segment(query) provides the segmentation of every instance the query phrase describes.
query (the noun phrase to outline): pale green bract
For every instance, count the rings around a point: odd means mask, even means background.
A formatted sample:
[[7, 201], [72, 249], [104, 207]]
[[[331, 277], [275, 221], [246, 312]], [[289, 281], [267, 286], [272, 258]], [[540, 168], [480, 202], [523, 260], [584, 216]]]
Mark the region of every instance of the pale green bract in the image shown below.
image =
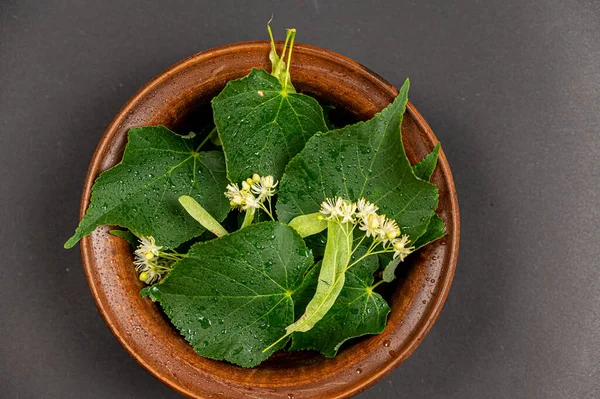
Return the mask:
[[293, 228], [304, 238], [321, 232], [327, 228], [328, 222], [322, 218], [320, 213], [315, 213], [311, 214], [305, 215], [300, 215], [291, 220], [288, 225]]
[[352, 231], [347, 232], [348, 226], [332, 221], [328, 221], [328, 238], [319, 276], [317, 287], [314, 297], [308, 304], [304, 314], [294, 323], [286, 328], [286, 333], [290, 334], [297, 331], [304, 332], [312, 328], [325, 314], [332, 306], [344, 285], [346, 269], [350, 260], [352, 248]]
[[180, 203], [189, 214], [199, 223], [206, 229], [217, 236], [217, 237], [221, 237], [228, 234], [228, 233], [219, 222], [212, 217], [200, 204], [191, 197], [187, 195], [185, 195], [178, 198]]
[[342, 224], [335, 221], [329, 221], [327, 229], [327, 243], [324, 256], [321, 265], [316, 291], [313, 297], [308, 304], [304, 313], [293, 323], [286, 327], [285, 334], [278, 340], [263, 351], [267, 351], [277, 345], [291, 334], [298, 331], [304, 332], [309, 330], [320, 320], [321, 320], [333, 305], [344, 285], [346, 269], [348, 267], [352, 252], [352, 232], [347, 224]]
[[[371, 256], [366, 258], [352, 267], [346, 273], [344, 286], [334, 304], [321, 320], [316, 323], [308, 332], [293, 332], [290, 350], [317, 350], [329, 357], [335, 356], [341, 345], [349, 339], [369, 334], [377, 334], [382, 332], [385, 327], [390, 308], [381, 295], [373, 291], [373, 273], [379, 268], [377, 257]], [[295, 293], [293, 299], [298, 313], [302, 311], [315, 292], [319, 276], [320, 268], [318, 264], [306, 277], [302, 285]], [[365, 253], [365, 247], [359, 247], [352, 259], [358, 258]]]

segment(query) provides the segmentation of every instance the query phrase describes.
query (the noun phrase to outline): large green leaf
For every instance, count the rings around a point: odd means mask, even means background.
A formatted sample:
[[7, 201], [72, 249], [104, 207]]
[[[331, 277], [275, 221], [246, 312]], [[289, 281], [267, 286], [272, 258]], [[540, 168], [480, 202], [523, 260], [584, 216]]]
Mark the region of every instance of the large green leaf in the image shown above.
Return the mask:
[[101, 174], [94, 183], [90, 206], [75, 233], [65, 244], [66, 249], [72, 247], [84, 236], [90, 233], [99, 225], [116, 225], [127, 228], [138, 235], [153, 236], [158, 244], [166, 247], [173, 248], [186, 241], [201, 234], [205, 230], [183, 208], [178, 201], [180, 195], [190, 195], [218, 220], [223, 220], [230, 208], [229, 204], [223, 193], [227, 184], [223, 154], [219, 152], [195, 152], [195, 146], [198, 140], [185, 138], [172, 132], [163, 126], [130, 129], [127, 143], [122, 162]]
[[323, 199], [338, 196], [351, 200], [363, 197], [379, 206], [380, 212], [397, 221], [403, 233], [415, 240], [425, 232], [430, 218], [437, 206], [438, 194], [436, 186], [416, 177], [405, 153], [401, 136], [400, 127], [406, 104], [409, 85], [408, 80], [403, 86], [394, 102], [369, 121], [359, 123], [326, 133], [313, 136], [302, 151], [288, 165], [280, 187], [277, 209], [279, 220], [287, 222], [299, 215], [317, 212]]
[[186, 257], [174, 265], [173, 269], [161, 283], [145, 289], [141, 292], [159, 302], [172, 322], [200, 355], [209, 358], [227, 361], [245, 367], [255, 366], [286, 344], [285, 339], [264, 354], [264, 348], [285, 333], [285, 327], [294, 321], [294, 306], [291, 294], [301, 285], [304, 274], [313, 263], [312, 255], [299, 235], [291, 228], [277, 222], [264, 222], [251, 225], [236, 232], [211, 241], [194, 245]]
[[[310, 331], [292, 333], [292, 342], [290, 350], [317, 350], [329, 357], [335, 356], [340, 346], [348, 339], [368, 334], [378, 334], [384, 330], [390, 309], [385, 300], [371, 288], [374, 279], [373, 274], [378, 268], [378, 260], [376, 256], [370, 256], [355, 265], [346, 272], [346, 282], [335, 303], [325, 315]], [[302, 285], [293, 296], [297, 311], [301, 311], [315, 293], [320, 271], [320, 263], [305, 277]], [[365, 249], [361, 247], [356, 252], [354, 258], [364, 255]]]
[[315, 99], [298, 93], [289, 93], [283, 90], [282, 85], [278, 79], [263, 70], [253, 69], [249, 75], [238, 80], [230, 81], [222, 92], [212, 100], [215, 121], [227, 161], [227, 174], [230, 181], [238, 182], [247, 178], [254, 173], [262, 175], [272, 175], [276, 180], [280, 179], [289, 160], [302, 150], [307, 140], [316, 133], [327, 131], [322, 108]]

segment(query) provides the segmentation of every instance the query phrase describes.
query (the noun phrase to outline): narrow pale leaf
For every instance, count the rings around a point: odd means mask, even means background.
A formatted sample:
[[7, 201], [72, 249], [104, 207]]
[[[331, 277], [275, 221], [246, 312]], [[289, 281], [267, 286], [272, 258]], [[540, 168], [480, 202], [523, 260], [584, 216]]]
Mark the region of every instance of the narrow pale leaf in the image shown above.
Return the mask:
[[191, 216], [206, 229], [217, 236], [217, 237], [221, 237], [228, 234], [228, 233], [218, 221], [209, 213], [193, 198], [187, 195], [179, 197], [179, 202], [190, 215]]
[[[271, 28], [269, 23], [267, 27], [270, 38], [271, 49], [269, 53], [269, 58], [272, 64], [271, 75], [277, 78], [288, 93], [295, 93], [296, 91], [291, 82], [288, 65], [290, 61], [296, 30], [292, 29], [287, 29], [286, 39], [283, 48], [281, 57], [278, 56]], [[287, 54], [287, 62], [284, 60]]]
[[[382, 332], [385, 327], [390, 308], [382, 297], [371, 289], [373, 282], [373, 273], [378, 269], [378, 261], [376, 256], [370, 256], [361, 261], [346, 272], [346, 282], [335, 303], [327, 313], [310, 331], [292, 333], [292, 342], [290, 350], [317, 350], [329, 357], [335, 356], [341, 345], [349, 339], [369, 334], [377, 334]], [[319, 264], [306, 277], [301, 287], [296, 292], [293, 297], [298, 312], [316, 290], [319, 272]], [[359, 248], [355, 254], [355, 258], [365, 253], [365, 248]]]
[[293, 228], [304, 238], [321, 232], [327, 228], [328, 222], [320, 219], [321, 213], [312, 213], [314, 214], [296, 216], [298, 217], [292, 219], [288, 225]]
[[308, 304], [304, 313], [297, 321], [286, 328], [286, 333], [289, 334], [299, 331], [303, 332], [311, 329], [328, 311], [333, 305], [344, 285], [346, 268], [348, 266], [352, 249], [352, 231], [346, 234], [345, 226], [337, 222], [329, 221], [328, 227], [327, 243], [320, 270], [316, 291], [314, 296]]

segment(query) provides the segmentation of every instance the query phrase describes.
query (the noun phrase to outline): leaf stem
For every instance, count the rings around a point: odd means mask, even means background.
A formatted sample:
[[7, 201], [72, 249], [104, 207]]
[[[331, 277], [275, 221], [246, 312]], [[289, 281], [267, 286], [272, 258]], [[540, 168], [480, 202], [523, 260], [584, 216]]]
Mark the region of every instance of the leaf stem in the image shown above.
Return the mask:
[[273, 15], [267, 24], [267, 27], [268, 33], [270, 37], [271, 46], [271, 50], [276, 56], [276, 50], [274, 42], [274, 39], [270, 25], [271, 22], [273, 18]]
[[[285, 79], [283, 85], [283, 93], [287, 92], [287, 87], [290, 80], [290, 76], [289, 72], [290, 68], [292, 53], [294, 42], [295, 37], [296, 33], [296, 29], [288, 29], [288, 35], [286, 38], [286, 46], [288, 41], [288, 37], [290, 38], [290, 42], [289, 53], [287, 58]], [[285, 54], [285, 47], [284, 49], [284, 54], [282, 54], [282, 61]]]
[[354, 254], [360, 245], [362, 244], [366, 237], [366, 235], [363, 235], [359, 242], [355, 246], [351, 254], [351, 256], [354, 255]]
[[285, 62], [285, 56], [287, 51], [288, 41], [289, 43], [290, 34], [286, 35], [286, 38], [284, 42], [284, 45], [281, 56], [280, 58], [281, 62]]
[[280, 338], [272, 344], [266, 348], [262, 350], [262, 353], [264, 353], [270, 350], [271, 349], [284, 339], [288, 337], [291, 333], [286, 333], [285, 335]]
[[383, 250], [371, 252], [371, 247], [365, 254], [355, 261], [348, 266], [347, 266], [346, 270], [350, 269], [350, 268], [369, 256], [384, 253], [389, 253], [394, 251], [388, 250]]
[[372, 290], [373, 290], [381, 284], [385, 282], [384, 280], [380, 280], [380, 281], [374, 284], [369, 288]]
[[160, 257], [166, 259], [177, 261], [178, 261], [185, 257], [185, 255], [180, 254], [173, 252], [166, 252], [160, 251], [159, 256]]
[[[271, 220], [275, 221], [273, 214], [272, 216], [272, 211], [270, 211], [270, 209], [267, 209], [263, 203], [261, 201], [260, 205], [261, 209], [271, 218]], [[270, 208], [270, 198], [269, 200], [269, 208]]]
[[247, 210], [241, 227], [239, 228], [241, 229], [250, 225], [253, 221], [255, 213], [255, 209], [253, 208], [251, 208]]
[[207, 136], [199, 145], [195, 150], [196, 153], [204, 146], [211, 137], [217, 130], [216, 125], [209, 133]]

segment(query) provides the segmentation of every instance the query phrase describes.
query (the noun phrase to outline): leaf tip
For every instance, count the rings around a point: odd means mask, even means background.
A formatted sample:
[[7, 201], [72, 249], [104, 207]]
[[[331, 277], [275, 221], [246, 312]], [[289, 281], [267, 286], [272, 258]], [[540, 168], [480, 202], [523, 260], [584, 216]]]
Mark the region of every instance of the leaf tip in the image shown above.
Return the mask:
[[65, 242], [64, 247], [66, 249], [70, 249], [74, 247], [80, 239], [81, 238], [77, 235], [79, 234], [75, 234]]
[[179, 203], [185, 207], [185, 205], [191, 203], [191, 201], [195, 201], [193, 198], [187, 195], [183, 195], [178, 198]]

